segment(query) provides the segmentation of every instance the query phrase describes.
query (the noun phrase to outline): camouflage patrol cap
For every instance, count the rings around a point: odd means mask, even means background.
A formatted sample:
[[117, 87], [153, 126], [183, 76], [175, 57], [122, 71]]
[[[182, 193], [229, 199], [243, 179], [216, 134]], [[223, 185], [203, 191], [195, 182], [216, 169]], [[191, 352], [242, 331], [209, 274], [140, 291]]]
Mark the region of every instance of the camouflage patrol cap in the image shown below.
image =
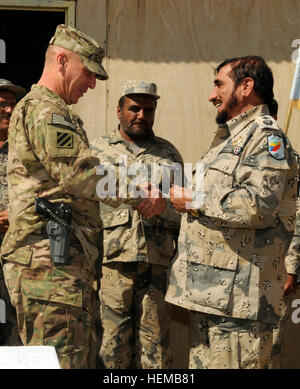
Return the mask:
[[17, 100], [18, 100], [24, 96], [26, 94], [26, 90], [20, 86], [14, 84], [10, 81], [5, 79], [0, 79], [0, 90], [8, 90], [12, 92], [15, 95]]
[[121, 87], [121, 95], [120, 97], [131, 94], [146, 94], [151, 96], [155, 98], [156, 100], [160, 98], [161, 97], [157, 95], [157, 85], [154, 83], [149, 83], [142, 80], [130, 80], [122, 82]]
[[54, 36], [51, 39], [49, 44], [56, 46], [62, 47], [70, 50], [78, 55], [85, 66], [92, 72], [96, 74], [96, 78], [103, 80], [108, 79], [108, 75], [102, 65], [102, 59], [106, 53], [104, 51], [95, 40], [77, 29], [66, 25], [61, 24], [57, 26]]

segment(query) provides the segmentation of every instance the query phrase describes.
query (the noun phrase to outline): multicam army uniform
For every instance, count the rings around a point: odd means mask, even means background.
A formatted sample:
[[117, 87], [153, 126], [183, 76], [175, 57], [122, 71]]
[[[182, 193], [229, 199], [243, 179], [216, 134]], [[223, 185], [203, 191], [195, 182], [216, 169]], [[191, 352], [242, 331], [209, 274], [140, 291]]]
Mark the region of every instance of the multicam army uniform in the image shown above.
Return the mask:
[[[98, 198], [96, 194], [96, 186], [99, 179], [96, 175], [96, 167], [99, 163], [98, 159], [91, 156], [88, 141], [80, 119], [70, 111], [63, 99], [43, 86], [34, 85], [31, 90], [17, 105], [12, 115], [9, 129], [8, 190], [11, 207], [9, 214], [9, 227], [2, 245], [2, 256], [4, 275], [12, 302], [17, 311], [19, 332], [24, 345], [51, 345], [56, 347], [62, 368], [88, 368], [89, 342], [91, 337], [94, 264], [98, 257], [97, 243], [100, 224]], [[72, 207], [72, 227], [76, 235], [71, 234], [70, 265], [54, 265], [50, 257], [49, 240], [43, 233], [48, 219], [34, 211], [35, 196], [43, 197], [53, 202], [65, 201]]]
[[[7, 141], [3, 143], [3, 144], [0, 148], [0, 212], [1, 212], [7, 209], [8, 205], [8, 200], [7, 179], [7, 169], [8, 147], [8, 141]], [[3, 237], [4, 236], [0, 236], [1, 241], [2, 243]]]
[[[11, 346], [15, 346], [20, 345], [20, 340], [18, 334], [17, 324], [16, 319], [16, 312], [13, 306], [11, 305], [8, 292], [5, 283], [1, 263], [0, 264], [0, 297], [5, 303], [5, 323], [0, 323], [0, 345]], [[0, 149], [0, 212], [6, 210], [8, 206], [7, 174], [8, 141], [3, 143]], [[1, 245], [5, 234], [0, 234], [0, 245]]]
[[[113, 209], [105, 204], [100, 204], [101, 217], [103, 225], [103, 247], [104, 251], [100, 291], [101, 315], [103, 330], [103, 337], [100, 354], [106, 368], [169, 368], [171, 361], [171, 351], [169, 338], [171, 319], [170, 305], [164, 302], [167, 282], [168, 267], [173, 256], [180, 225], [180, 217], [169, 201], [167, 208], [161, 215], [146, 219], [129, 206], [123, 205], [117, 209]], [[129, 143], [122, 138], [117, 130], [110, 135], [103, 137], [91, 142], [91, 150], [93, 154], [113, 165], [118, 165], [120, 156], [126, 157], [128, 166], [135, 163], [150, 167], [151, 163], [156, 163], [163, 166], [176, 164], [180, 169], [183, 162], [179, 153], [171, 143], [154, 135], [143, 142]]]
[[[227, 122], [227, 137], [221, 132], [222, 139], [203, 156], [202, 161], [205, 169], [204, 184], [205, 201], [199, 209], [188, 213], [183, 218], [178, 244], [179, 250], [172, 263], [170, 280], [166, 297], [167, 301], [190, 310], [192, 323], [191, 335], [190, 368], [261, 368], [278, 366], [275, 360], [280, 350], [277, 327], [281, 312], [285, 277], [284, 260], [294, 230], [297, 180], [297, 166], [293, 151], [288, 140], [268, 113], [268, 106], [262, 105], [254, 108]], [[295, 269], [292, 265], [289, 270], [294, 273]]]

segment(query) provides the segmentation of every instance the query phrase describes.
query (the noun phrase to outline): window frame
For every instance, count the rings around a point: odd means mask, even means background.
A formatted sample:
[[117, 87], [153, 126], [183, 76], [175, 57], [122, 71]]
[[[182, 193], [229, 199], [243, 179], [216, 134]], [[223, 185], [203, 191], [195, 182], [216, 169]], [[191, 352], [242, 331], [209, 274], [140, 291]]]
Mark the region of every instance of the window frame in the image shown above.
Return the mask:
[[65, 24], [70, 26], [75, 27], [76, 19], [76, 1], [42, 0], [9, 0], [9, 5], [7, 0], [0, 0], [0, 10], [18, 10], [23, 11], [21, 10], [28, 11], [64, 11], [65, 15]]

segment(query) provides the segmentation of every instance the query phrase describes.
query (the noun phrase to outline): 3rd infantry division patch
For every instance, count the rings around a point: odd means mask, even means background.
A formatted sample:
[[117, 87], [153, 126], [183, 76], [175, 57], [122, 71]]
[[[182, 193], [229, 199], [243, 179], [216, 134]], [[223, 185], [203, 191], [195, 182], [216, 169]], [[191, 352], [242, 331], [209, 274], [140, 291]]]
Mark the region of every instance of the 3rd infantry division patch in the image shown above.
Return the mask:
[[66, 148], [73, 149], [73, 134], [65, 132], [59, 132], [58, 130], [57, 135], [57, 147], [60, 148]]

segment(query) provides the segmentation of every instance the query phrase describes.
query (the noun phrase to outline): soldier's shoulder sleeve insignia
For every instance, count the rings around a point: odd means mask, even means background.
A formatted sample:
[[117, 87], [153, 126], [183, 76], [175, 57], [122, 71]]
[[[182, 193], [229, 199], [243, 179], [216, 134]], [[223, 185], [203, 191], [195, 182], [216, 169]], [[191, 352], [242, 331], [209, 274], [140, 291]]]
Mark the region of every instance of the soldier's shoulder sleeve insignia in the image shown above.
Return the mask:
[[51, 122], [51, 124], [60, 127], [67, 128], [71, 130], [75, 130], [76, 128], [75, 124], [72, 123], [69, 118], [57, 113], [52, 113]]
[[269, 154], [273, 157], [278, 160], [284, 159], [285, 158], [285, 154], [284, 143], [283, 138], [277, 135], [269, 135], [268, 138], [268, 148]]
[[74, 136], [72, 133], [66, 132], [57, 131], [56, 136], [56, 144], [57, 148], [64, 148], [73, 149], [74, 145]]

